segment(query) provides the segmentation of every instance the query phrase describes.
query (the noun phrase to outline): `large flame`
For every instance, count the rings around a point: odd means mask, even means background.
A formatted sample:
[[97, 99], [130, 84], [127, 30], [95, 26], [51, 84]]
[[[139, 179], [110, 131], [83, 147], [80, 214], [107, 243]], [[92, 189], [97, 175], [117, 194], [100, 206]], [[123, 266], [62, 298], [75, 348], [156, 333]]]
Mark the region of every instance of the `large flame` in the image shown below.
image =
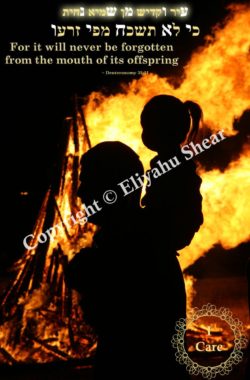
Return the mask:
[[248, 241], [250, 237], [249, 227], [250, 223], [250, 214], [249, 210], [250, 194], [249, 195], [250, 183], [249, 169], [250, 167], [250, 151], [246, 154], [244, 154], [236, 161], [232, 162], [227, 170], [223, 174], [217, 170], [202, 173], [203, 182], [201, 187], [201, 191], [203, 196], [203, 203], [204, 223], [201, 227], [200, 231], [196, 234], [191, 244], [182, 251], [181, 260], [182, 267], [185, 268], [198, 259], [203, 253], [208, 251], [214, 244], [219, 243], [226, 249], [232, 248], [243, 242]]
[[[223, 27], [214, 29], [214, 36], [207, 38], [206, 46], [194, 53], [185, 70], [185, 79], [178, 89], [174, 89], [166, 79], [153, 74], [146, 75], [123, 86], [121, 92], [107, 96], [100, 92], [94, 92], [89, 96], [88, 101], [84, 109], [93, 145], [106, 140], [119, 140], [131, 146], [140, 156], [146, 168], [154, 154], [144, 147], [141, 140], [140, 114], [145, 103], [153, 96], [163, 93], [167, 93], [178, 97], [184, 101], [189, 99], [199, 102], [204, 112], [204, 121], [214, 133], [223, 129], [228, 136], [236, 133], [233, 129], [233, 120], [241, 115], [243, 111], [250, 107], [250, 60], [249, 52], [250, 42], [249, 38], [250, 28], [250, 7], [246, 5], [231, 6], [231, 14]], [[220, 173], [217, 169], [210, 172], [200, 172], [203, 180], [202, 185], [204, 224], [190, 246], [184, 250], [181, 256], [181, 262], [183, 270], [199, 257], [216, 243], [220, 243], [226, 248], [233, 247], [250, 239], [249, 228], [250, 214], [247, 207], [249, 203], [249, 179], [248, 170], [250, 162], [249, 153], [246, 148], [236, 163], [232, 163], [225, 173]]]

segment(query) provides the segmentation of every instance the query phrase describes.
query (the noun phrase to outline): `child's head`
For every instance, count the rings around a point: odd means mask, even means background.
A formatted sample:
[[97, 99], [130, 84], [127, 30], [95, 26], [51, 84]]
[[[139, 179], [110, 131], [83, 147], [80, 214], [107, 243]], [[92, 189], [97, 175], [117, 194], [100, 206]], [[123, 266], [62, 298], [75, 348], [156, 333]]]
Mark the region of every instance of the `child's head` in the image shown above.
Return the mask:
[[198, 104], [188, 101], [184, 103], [174, 96], [164, 95], [159, 95], [154, 97], [145, 105], [141, 115], [141, 124], [143, 129], [142, 136], [143, 143], [150, 149], [158, 152], [168, 146], [178, 146], [186, 140], [188, 133], [191, 138], [192, 137], [197, 134], [199, 123], [202, 117], [202, 111]]

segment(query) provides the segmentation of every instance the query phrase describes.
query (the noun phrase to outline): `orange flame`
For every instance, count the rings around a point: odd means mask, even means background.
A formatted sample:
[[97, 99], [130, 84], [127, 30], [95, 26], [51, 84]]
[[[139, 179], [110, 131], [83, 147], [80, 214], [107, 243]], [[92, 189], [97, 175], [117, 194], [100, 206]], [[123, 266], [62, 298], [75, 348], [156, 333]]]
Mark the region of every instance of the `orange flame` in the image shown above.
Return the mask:
[[[89, 96], [88, 101], [84, 109], [93, 145], [106, 140], [112, 141], [119, 140], [131, 146], [140, 156], [146, 168], [154, 154], [144, 147], [141, 140], [140, 114], [144, 105], [151, 97], [161, 93], [167, 93], [178, 97], [184, 101], [190, 99], [198, 102], [204, 111], [204, 121], [214, 133], [223, 129], [227, 135], [234, 135], [233, 120], [241, 115], [243, 111], [250, 107], [250, 75], [249, 43], [250, 7], [246, 5], [233, 5], [231, 9], [231, 15], [223, 27], [214, 29], [214, 36], [207, 38], [206, 46], [194, 53], [185, 70], [185, 79], [178, 89], [174, 89], [166, 79], [153, 74], [146, 75], [126, 85], [122, 85], [122, 92], [107, 96], [100, 92], [94, 92]], [[203, 180], [202, 189], [203, 198], [204, 224], [190, 246], [184, 250], [180, 258], [183, 270], [215, 244], [220, 242], [225, 248], [233, 247], [250, 239], [249, 228], [250, 214], [247, 207], [249, 203], [249, 178], [248, 171], [250, 160], [249, 152], [245, 151], [237, 161], [231, 164], [226, 173], [221, 173], [217, 170], [201, 174]]]
[[199, 258], [202, 254], [210, 249], [214, 244], [219, 243], [226, 249], [232, 248], [243, 242], [250, 240], [249, 226], [250, 224], [249, 199], [250, 178], [249, 174], [250, 162], [250, 152], [246, 152], [236, 161], [232, 162], [224, 173], [220, 173], [218, 169], [202, 173], [202, 183], [201, 190], [203, 198], [203, 203], [204, 223], [201, 227], [200, 231], [196, 234], [190, 246], [186, 247], [182, 252], [180, 259], [183, 270], [184, 269]]

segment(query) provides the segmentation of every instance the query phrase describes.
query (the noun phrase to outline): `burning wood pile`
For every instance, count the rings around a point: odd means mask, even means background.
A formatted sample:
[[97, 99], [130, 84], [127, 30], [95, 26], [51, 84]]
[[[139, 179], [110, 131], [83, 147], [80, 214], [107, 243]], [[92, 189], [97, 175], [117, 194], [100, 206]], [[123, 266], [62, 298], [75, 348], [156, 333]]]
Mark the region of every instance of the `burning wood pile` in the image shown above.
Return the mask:
[[80, 166], [80, 156], [91, 146], [83, 114], [81, 110], [76, 109], [74, 118], [67, 118], [66, 123], [62, 158], [57, 178], [46, 194], [33, 231], [26, 239], [27, 251], [15, 266], [18, 270], [16, 278], [4, 295], [0, 308], [1, 315], [0, 338], [0, 361], [12, 364], [16, 362], [47, 362], [58, 360], [80, 359], [90, 357], [96, 346], [96, 339], [91, 328], [84, 323], [83, 314], [79, 304], [78, 295], [67, 287], [65, 281], [65, 269], [70, 258], [83, 247], [90, 244], [92, 234], [90, 225], [83, 226], [79, 223], [73, 223], [70, 217], [76, 215], [81, 206], [76, 196]]

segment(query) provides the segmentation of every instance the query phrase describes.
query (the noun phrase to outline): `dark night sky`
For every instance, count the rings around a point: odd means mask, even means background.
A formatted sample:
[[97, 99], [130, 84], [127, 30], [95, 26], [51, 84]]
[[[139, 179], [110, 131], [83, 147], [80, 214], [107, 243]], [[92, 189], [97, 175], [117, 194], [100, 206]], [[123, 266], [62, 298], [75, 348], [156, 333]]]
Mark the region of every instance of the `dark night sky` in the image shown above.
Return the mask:
[[[2, 110], [1, 114], [2, 148], [2, 181], [5, 193], [3, 200], [2, 215], [6, 231], [2, 232], [4, 237], [2, 257], [5, 261], [13, 245], [16, 250], [20, 250], [20, 242], [25, 230], [29, 232], [39, 208], [41, 200], [50, 182], [57, 156], [57, 147], [60, 142], [61, 130], [65, 116], [71, 114], [72, 104], [71, 98], [74, 93], [84, 96], [103, 87], [115, 89], [117, 79], [111, 81], [111, 77], [106, 77], [101, 74], [101, 69], [91, 66], [87, 67], [71, 66], [67, 67], [29, 66], [7, 66], [3, 64], [3, 57], [8, 53], [8, 45], [10, 41], [19, 41], [25, 43], [32, 41], [52, 42], [54, 38], [50, 27], [50, 23], [59, 23], [57, 16], [58, 4], [83, 4], [87, 6], [89, 2], [49, 1], [39, 1], [33, 3], [17, 2], [7, 2], [2, 16], [8, 21], [4, 24], [4, 31], [1, 35], [1, 98]], [[204, 36], [211, 32], [211, 27], [223, 19], [226, 14], [226, 6], [231, 2], [224, 0], [185, 1], [187, 5], [192, 4], [192, 14], [189, 22], [201, 26], [201, 35], [195, 39], [185, 37], [177, 40], [176, 47], [186, 62], [195, 48], [204, 42]], [[174, 5], [183, 5], [182, 1], [158, 1], [154, 4]], [[20, 200], [19, 191], [26, 191], [30, 193], [29, 199]], [[131, 5], [147, 4], [147, 1], [132, 1]], [[181, 75], [183, 68], [175, 69], [175, 74]], [[77, 43], [89, 43], [86, 39]], [[16, 252], [12, 257], [21, 254]], [[107, 5], [102, 2], [101, 6]], [[155, 2], [151, 1], [150, 6]]]

